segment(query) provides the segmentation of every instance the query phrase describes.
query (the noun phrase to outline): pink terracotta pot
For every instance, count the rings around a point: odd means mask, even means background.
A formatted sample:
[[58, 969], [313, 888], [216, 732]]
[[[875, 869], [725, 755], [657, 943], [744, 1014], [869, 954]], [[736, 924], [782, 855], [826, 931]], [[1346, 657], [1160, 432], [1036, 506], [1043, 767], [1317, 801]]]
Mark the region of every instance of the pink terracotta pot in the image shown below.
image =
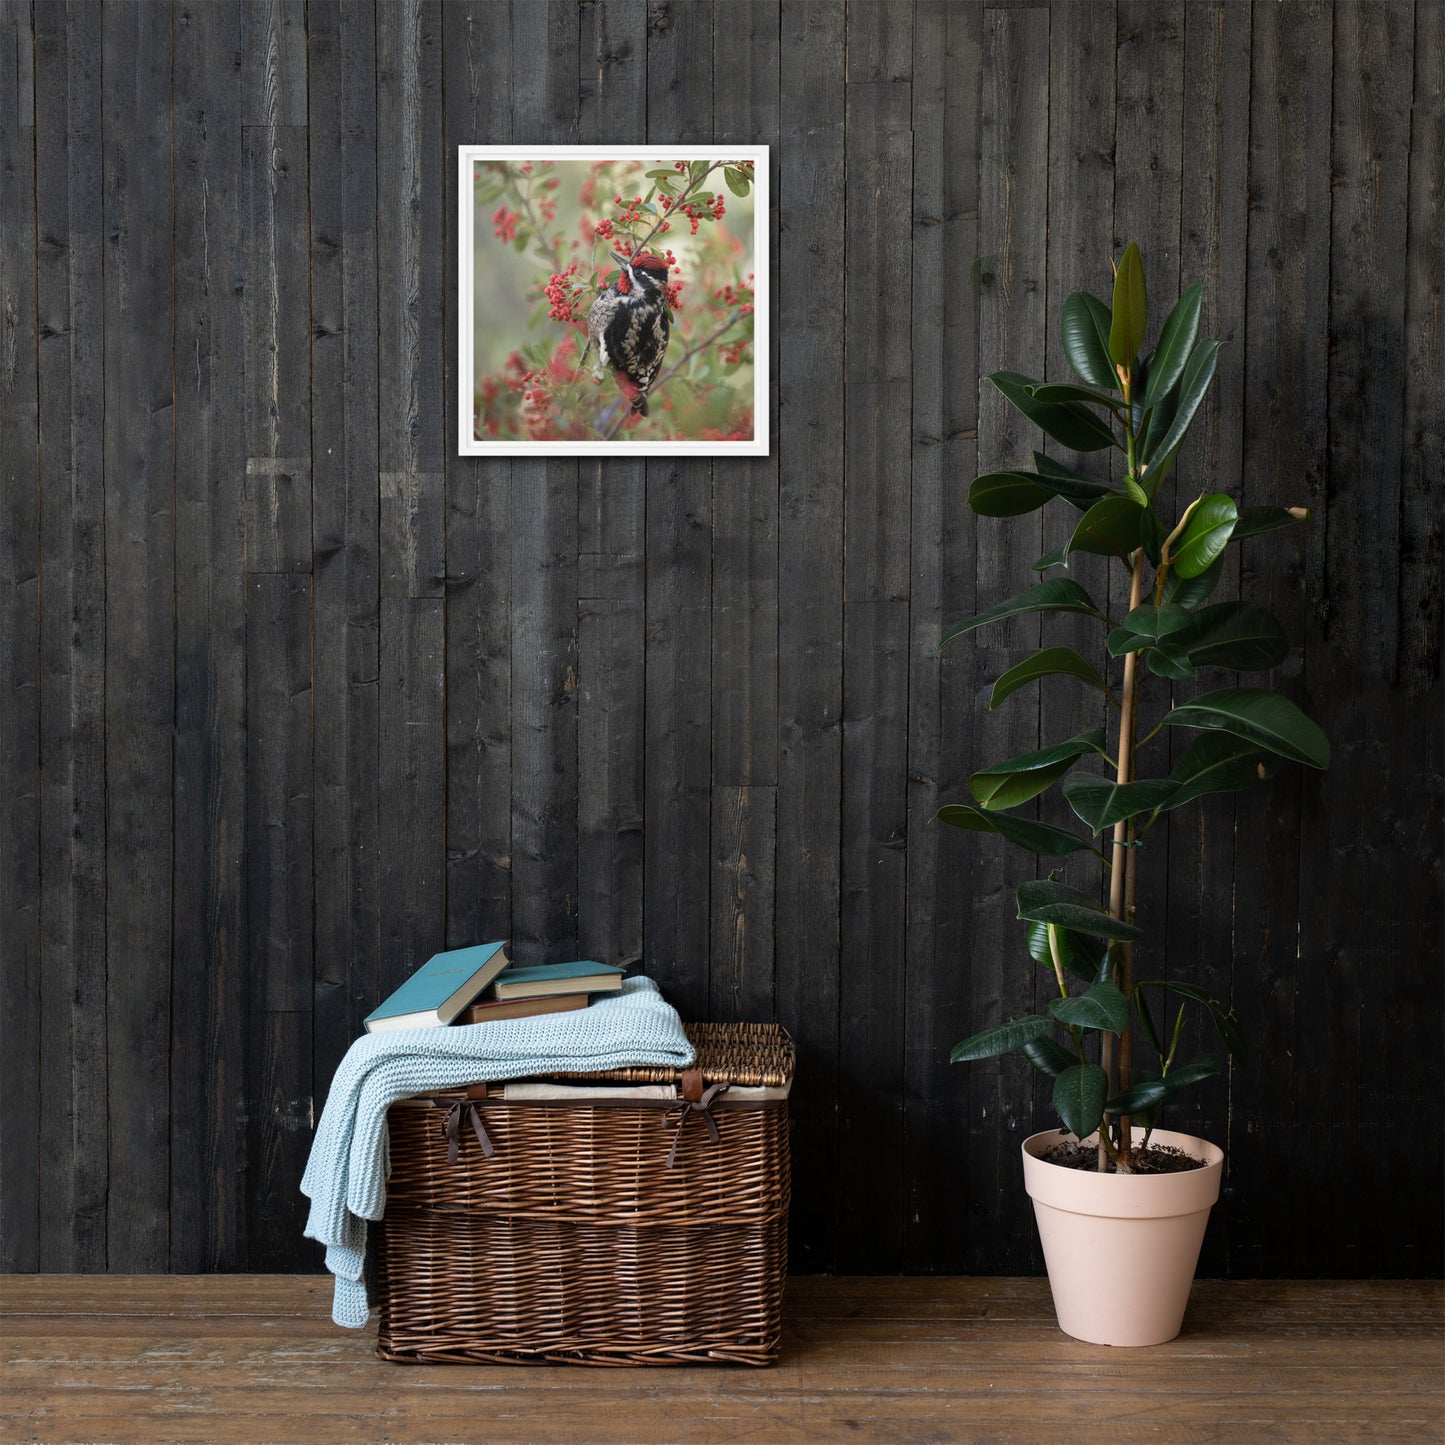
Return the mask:
[[[1209, 1162], [1204, 1168], [1175, 1174], [1142, 1176], [1090, 1173], [1047, 1163], [1039, 1156], [1062, 1140], [1073, 1140], [1056, 1129], [1030, 1136], [1022, 1146], [1026, 1190], [1032, 1198], [1060, 1329], [1072, 1337], [1089, 1342], [1121, 1346], [1146, 1346], [1174, 1339], [1181, 1327], [1209, 1213], [1219, 1194], [1224, 1154], [1215, 1144], [1187, 1135], [1155, 1129], [1150, 1142], [1171, 1145]], [[1142, 1142], [1144, 1130], [1133, 1130], [1136, 1143]]]

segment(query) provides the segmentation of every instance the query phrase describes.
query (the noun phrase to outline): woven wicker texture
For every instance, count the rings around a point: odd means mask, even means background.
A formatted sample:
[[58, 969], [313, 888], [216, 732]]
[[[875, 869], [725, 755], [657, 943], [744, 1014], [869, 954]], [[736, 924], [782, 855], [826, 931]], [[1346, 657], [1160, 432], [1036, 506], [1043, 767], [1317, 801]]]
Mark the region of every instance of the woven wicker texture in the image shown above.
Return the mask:
[[[429, 1108], [397, 1107], [389, 1115], [392, 1172], [377, 1251], [378, 1354], [398, 1362], [495, 1362], [531, 1360], [602, 1364], [772, 1363], [778, 1351], [789, 1195], [788, 1123], [786, 1101], [729, 1106], [723, 1093], [711, 1107], [716, 1140], [699, 1112], [666, 1104], [477, 1100], [473, 1106], [494, 1151], [488, 1158], [466, 1115], [453, 1164], [445, 1128], [450, 1097]], [[735, 1081], [780, 1084], [791, 1078], [792, 1044], [780, 1030], [748, 1025], [689, 1025], [706, 1077]]]
[[[791, 1037], [777, 1025], [748, 1023], [688, 1023], [683, 1026], [698, 1055], [694, 1067], [702, 1072], [705, 1083], [723, 1081], [742, 1086], [782, 1087], [790, 1082], [794, 1072], [795, 1050]], [[585, 1077], [643, 1083], [670, 1083], [679, 1080], [680, 1070], [651, 1066], [589, 1074]]]

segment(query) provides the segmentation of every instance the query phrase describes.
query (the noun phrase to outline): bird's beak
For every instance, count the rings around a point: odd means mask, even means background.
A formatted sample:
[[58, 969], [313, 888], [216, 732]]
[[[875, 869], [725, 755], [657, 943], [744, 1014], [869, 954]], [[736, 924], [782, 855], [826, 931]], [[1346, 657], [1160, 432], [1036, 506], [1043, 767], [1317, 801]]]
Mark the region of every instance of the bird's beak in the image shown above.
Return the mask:
[[622, 269], [626, 270], [629, 269], [630, 263], [628, 258], [623, 256], [615, 251], [609, 251], [609, 253]]

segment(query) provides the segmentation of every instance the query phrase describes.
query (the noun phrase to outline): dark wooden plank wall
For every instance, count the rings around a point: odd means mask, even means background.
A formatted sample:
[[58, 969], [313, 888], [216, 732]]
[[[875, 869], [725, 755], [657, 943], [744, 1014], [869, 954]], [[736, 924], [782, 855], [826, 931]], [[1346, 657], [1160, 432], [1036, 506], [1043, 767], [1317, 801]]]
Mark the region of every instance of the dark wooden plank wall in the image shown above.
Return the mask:
[[[1205, 1268], [1234, 1274], [1432, 1274], [1440, 1270], [1441, 603], [1445, 9], [1428, 1], [1011, 3], [802, 0], [248, 0], [248, 4], [3, 0], [0, 19], [0, 929], [8, 1036], [0, 1143], [0, 1267], [54, 1270], [314, 1269], [295, 1185], [332, 1070], [375, 1000], [436, 948], [507, 935], [520, 958], [640, 960], [689, 1016], [779, 1018], [797, 1037], [795, 1265], [802, 1270], [1025, 1271], [1037, 1265], [1015, 1151], [1047, 1101], [1020, 1061], [950, 1071], [947, 1048], [975, 1023], [1037, 1002], [1008, 899], [1028, 860], [984, 836], [944, 834], [930, 819], [977, 765], [1093, 720], [1094, 702], [1062, 692], [984, 710], [992, 676], [1039, 644], [1038, 621], [1019, 621], [938, 653], [942, 627], [1019, 585], [1060, 524], [980, 522], [963, 505], [967, 480], [1037, 443], [978, 375], [999, 366], [1062, 375], [1056, 320], [1069, 290], [1106, 287], [1109, 255], [1138, 238], [1157, 298], [1202, 279], [1210, 331], [1229, 343], [1178, 487], [1316, 508], [1317, 525], [1236, 548], [1228, 578], [1270, 601], [1302, 644], [1280, 678], [1333, 735], [1335, 767], [1184, 814], [1147, 864], [1142, 916], [1175, 967], [1231, 995], [1258, 1052], [1253, 1066], [1200, 1091], [1185, 1119], [1227, 1145], [1232, 1169]], [[636, 142], [773, 146], [774, 454], [750, 460], [458, 459], [455, 455], [455, 145], [466, 141]]]

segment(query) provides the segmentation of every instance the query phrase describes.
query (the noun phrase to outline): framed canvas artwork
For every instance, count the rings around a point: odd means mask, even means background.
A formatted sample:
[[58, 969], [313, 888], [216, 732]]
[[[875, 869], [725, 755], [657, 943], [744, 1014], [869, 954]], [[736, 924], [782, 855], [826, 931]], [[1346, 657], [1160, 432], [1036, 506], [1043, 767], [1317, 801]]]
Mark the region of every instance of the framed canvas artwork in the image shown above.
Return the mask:
[[768, 147], [507, 146], [459, 146], [459, 452], [464, 455], [768, 455]]

